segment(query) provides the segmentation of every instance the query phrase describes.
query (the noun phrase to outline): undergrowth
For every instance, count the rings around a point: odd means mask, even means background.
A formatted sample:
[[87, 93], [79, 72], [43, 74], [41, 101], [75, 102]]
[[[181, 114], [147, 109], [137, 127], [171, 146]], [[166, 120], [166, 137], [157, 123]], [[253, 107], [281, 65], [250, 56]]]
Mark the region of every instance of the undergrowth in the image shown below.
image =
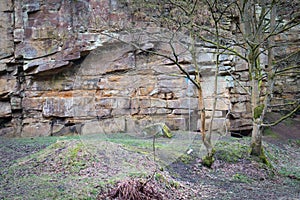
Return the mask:
[[277, 172], [278, 174], [294, 179], [300, 180], [300, 162], [299, 157], [300, 153], [299, 149], [295, 151], [295, 148], [290, 148], [294, 145], [290, 144], [285, 145], [285, 149], [284, 149], [272, 144], [268, 144], [266, 148], [265, 154], [269, 161]]

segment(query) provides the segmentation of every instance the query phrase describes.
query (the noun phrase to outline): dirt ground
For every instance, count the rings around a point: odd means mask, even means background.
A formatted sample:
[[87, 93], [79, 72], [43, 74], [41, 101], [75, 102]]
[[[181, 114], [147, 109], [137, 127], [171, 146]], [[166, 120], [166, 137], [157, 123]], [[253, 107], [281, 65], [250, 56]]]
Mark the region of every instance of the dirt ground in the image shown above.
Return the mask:
[[[197, 148], [200, 138], [195, 137], [194, 142], [190, 148], [195, 150], [191, 153], [179, 155], [175, 161], [162, 165], [154, 162], [151, 156], [143, 149], [136, 150], [135, 141], [133, 147], [128, 148], [128, 144], [133, 145], [132, 140], [124, 144], [124, 140], [114, 140], [101, 142], [93, 140], [89, 144], [73, 137], [60, 139], [56, 138], [41, 139], [8, 139], [0, 138], [0, 199], [103, 199], [109, 188], [114, 188], [121, 180], [136, 179], [148, 179], [156, 171], [151, 182], [155, 190], [163, 194], [160, 199], [270, 199], [293, 200], [300, 199], [300, 171], [299, 116], [287, 122], [272, 128], [272, 132], [264, 137], [265, 152], [273, 167], [269, 167], [258, 160], [251, 158], [248, 154], [249, 138], [236, 138], [223, 137], [216, 145], [216, 159], [211, 169], [202, 166]], [[88, 146], [88, 150], [84, 149]]]
[[[278, 138], [277, 138], [278, 140], [276, 141], [280, 141], [287, 142], [288, 140], [295, 139], [300, 139], [300, 115], [296, 115], [291, 119], [287, 119], [287, 120], [280, 123], [275, 126], [271, 127], [270, 129], [277, 134]], [[268, 116], [268, 121], [274, 121], [280, 117], [280, 115], [276, 114], [271, 115], [273, 116]]]

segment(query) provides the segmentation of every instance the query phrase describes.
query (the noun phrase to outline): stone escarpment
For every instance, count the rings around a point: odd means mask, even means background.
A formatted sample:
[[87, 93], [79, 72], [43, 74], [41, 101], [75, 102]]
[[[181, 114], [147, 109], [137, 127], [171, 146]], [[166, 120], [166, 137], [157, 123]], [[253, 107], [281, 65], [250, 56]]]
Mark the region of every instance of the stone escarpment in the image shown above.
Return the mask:
[[[37, 136], [61, 135], [74, 133], [83, 134], [125, 132], [138, 132], [143, 127], [153, 123], [164, 122], [173, 130], [198, 130], [199, 119], [197, 93], [193, 85], [180, 74], [177, 66], [167, 60], [157, 56], [143, 52], [138, 52], [128, 43], [116, 40], [104, 33], [111, 31], [118, 32], [118, 28], [126, 26], [130, 17], [120, 6], [116, 1], [101, 0], [79, 1], [57, 0], [11, 0], [0, 2], [0, 31], [2, 35], [0, 41], [1, 46], [0, 55], [0, 135], [29, 137]], [[233, 83], [232, 73], [242, 83], [244, 87], [248, 87], [247, 65], [233, 57], [224, 55], [221, 59], [218, 87], [218, 98], [215, 119], [214, 128], [224, 132], [225, 126], [233, 131], [246, 131], [251, 130], [252, 119], [249, 97], [242, 87]], [[213, 104], [214, 74], [216, 57], [210, 49], [201, 48], [198, 62], [202, 65], [202, 75], [207, 117], [211, 115]], [[144, 35], [139, 35], [143, 40], [144, 48], [162, 52], [172, 52], [168, 48]], [[180, 61], [187, 70], [190, 66], [189, 56], [183, 56]], [[161, 30], [151, 26], [152, 34], [161, 34]], [[130, 41], [129, 36], [124, 34], [124, 41]], [[297, 86], [291, 93], [300, 92]], [[226, 119], [230, 111], [230, 121]]]

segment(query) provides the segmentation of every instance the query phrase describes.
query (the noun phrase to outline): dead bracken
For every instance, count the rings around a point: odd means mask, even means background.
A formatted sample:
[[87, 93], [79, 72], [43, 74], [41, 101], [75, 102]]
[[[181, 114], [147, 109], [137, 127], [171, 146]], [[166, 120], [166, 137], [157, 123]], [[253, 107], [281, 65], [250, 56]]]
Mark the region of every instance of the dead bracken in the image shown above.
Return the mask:
[[160, 200], [164, 199], [164, 195], [160, 188], [160, 187], [157, 182], [153, 181], [145, 181], [138, 179], [129, 179], [127, 180], [123, 180], [119, 182], [111, 189], [107, 192], [100, 194], [97, 198], [98, 200], [107, 199], [128, 200]]

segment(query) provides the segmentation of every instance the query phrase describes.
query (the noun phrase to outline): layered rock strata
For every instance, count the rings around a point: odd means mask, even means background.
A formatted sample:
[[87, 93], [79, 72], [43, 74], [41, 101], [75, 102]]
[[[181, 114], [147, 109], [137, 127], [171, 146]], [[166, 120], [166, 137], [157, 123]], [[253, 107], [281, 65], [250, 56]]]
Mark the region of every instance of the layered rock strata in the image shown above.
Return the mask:
[[[153, 123], [164, 122], [173, 130], [188, 130], [195, 131], [199, 129], [198, 99], [196, 89], [187, 79], [183, 78], [176, 65], [161, 57], [136, 51], [129, 43], [133, 36], [123, 35], [124, 41], [115, 40], [106, 33], [113, 32], [118, 33], [119, 29], [128, 25], [131, 17], [116, 0], [100, 0], [80, 1], [58, 0], [9, 0], [0, 2], [0, 46], [0, 135], [23, 137], [75, 134], [87, 134], [123, 132], [138, 132], [144, 127]], [[250, 99], [244, 88], [249, 88], [247, 70], [247, 65], [233, 57], [224, 55], [221, 59], [221, 64], [218, 82], [218, 98], [213, 129], [224, 132], [225, 128], [234, 131], [250, 131], [252, 122], [250, 104]], [[215, 65], [216, 57], [212, 48], [200, 48], [198, 62], [201, 66], [202, 82], [204, 90], [206, 111], [209, 119], [213, 108], [213, 97]], [[160, 52], [171, 53], [170, 49], [158, 42], [153, 42], [149, 36], [141, 35], [137, 39], [142, 38], [144, 47]], [[180, 62], [188, 70], [191, 65], [189, 56], [183, 55]], [[299, 88], [291, 78], [293, 90], [279, 94], [284, 95], [299, 93]], [[161, 34], [161, 30], [154, 27], [150, 27], [153, 34]], [[239, 80], [240, 85], [235, 83], [234, 79]], [[230, 112], [230, 123], [228, 118]]]

